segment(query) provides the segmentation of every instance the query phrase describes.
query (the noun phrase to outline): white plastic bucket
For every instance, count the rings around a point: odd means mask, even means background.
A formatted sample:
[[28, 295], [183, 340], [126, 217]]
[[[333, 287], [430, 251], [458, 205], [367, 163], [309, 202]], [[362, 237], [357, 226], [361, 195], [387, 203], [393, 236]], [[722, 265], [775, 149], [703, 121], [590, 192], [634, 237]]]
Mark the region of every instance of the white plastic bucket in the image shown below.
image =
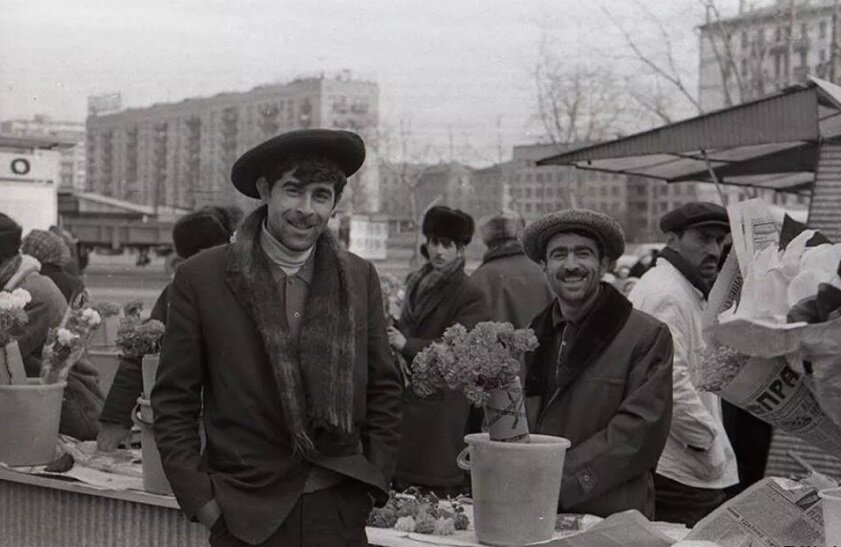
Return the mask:
[[823, 517], [825, 536], [825, 545], [828, 547], [841, 547], [841, 488], [822, 489], [818, 494], [822, 501]]
[[28, 385], [0, 385], [0, 461], [12, 466], [27, 465], [40, 465], [50, 463], [55, 459], [64, 389], [67, 383], [43, 384], [36, 378], [28, 378]]
[[143, 486], [146, 491], [159, 494], [172, 494], [172, 489], [164, 473], [159, 452], [154, 437], [152, 428], [153, 418], [150, 401], [141, 397], [137, 401], [137, 405], [132, 413], [133, 421], [141, 430], [141, 458], [143, 477]]
[[458, 466], [471, 472], [474, 507], [474, 526], [479, 542], [497, 546], [517, 546], [549, 540], [553, 536], [565, 456], [571, 443], [566, 438], [531, 434], [529, 443], [491, 441], [487, 433], [466, 435], [465, 441], [468, 445], [458, 456]]

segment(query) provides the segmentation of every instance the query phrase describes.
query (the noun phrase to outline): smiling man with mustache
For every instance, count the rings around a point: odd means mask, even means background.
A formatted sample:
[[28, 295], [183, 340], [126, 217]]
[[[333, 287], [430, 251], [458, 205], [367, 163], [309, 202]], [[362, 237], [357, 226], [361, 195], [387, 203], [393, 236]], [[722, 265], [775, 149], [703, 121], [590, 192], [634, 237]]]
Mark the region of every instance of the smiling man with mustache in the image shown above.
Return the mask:
[[633, 508], [651, 518], [654, 514], [654, 494], [653, 473], [668, 433], [671, 411], [672, 340], [667, 327], [649, 315], [633, 309], [628, 300], [602, 278], [612, 262], [624, 253], [624, 234], [618, 223], [606, 214], [584, 209], [571, 209], [548, 214], [526, 228], [522, 247], [529, 258], [541, 265], [556, 299], [530, 323], [540, 343], [536, 350], [526, 355], [526, 392], [531, 432], [566, 437], [572, 443], [564, 462], [558, 512], [589, 513], [604, 517]]
[[[209, 527], [211, 546], [357, 547], [367, 544], [365, 521], [373, 503], [386, 503], [399, 439], [401, 384], [388, 347], [379, 278], [372, 264], [342, 249], [326, 227], [350, 178], [361, 166], [365, 157], [365, 144], [354, 132], [314, 129], [281, 134], [246, 152], [234, 165], [230, 177], [238, 191], [262, 202], [243, 222], [234, 242], [204, 251], [180, 264], [172, 284], [166, 332], [155, 386], [151, 395], [155, 435], [164, 468], [178, 502], [187, 515]], [[197, 420], [202, 409], [207, 445], [201, 453]]]
[[643, 275], [629, 295], [634, 306], [653, 315], [668, 325], [675, 341], [673, 405], [673, 417], [669, 436], [655, 475], [657, 520], [682, 523], [692, 526], [726, 499], [724, 489], [738, 483], [737, 463], [722, 422], [721, 400], [713, 394], [697, 391], [689, 376], [690, 363], [705, 344], [702, 338], [702, 315], [711, 286], [716, 277], [725, 237], [730, 232], [727, 213], [723, 206], [705, 202], [690, 202], [667, 213], [660, 219], [660, 228], [665, 233], [667, 245], [660, 253], [656, 265]]

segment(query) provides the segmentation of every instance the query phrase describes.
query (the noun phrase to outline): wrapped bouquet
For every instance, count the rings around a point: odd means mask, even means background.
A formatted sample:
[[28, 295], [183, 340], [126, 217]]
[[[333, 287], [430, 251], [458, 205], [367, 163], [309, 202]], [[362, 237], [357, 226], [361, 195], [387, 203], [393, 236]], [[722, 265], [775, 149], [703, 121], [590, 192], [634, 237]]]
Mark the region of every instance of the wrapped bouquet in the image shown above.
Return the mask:
[[0, 385], [17, 384], [22, 384], [26, 382], [26, 377], [21, 354], [13, 335], [28, 322], [28, 316], [24, 308], [31, 300], [31, 296], [26, 290], [19, 288], [10, 292], [6, 291], [0, 291]]
[[728, 258], [711, 292], [704, 318], [704, 337], [709, 347], [690, 360], [690, 373], [698, 388], [710, 391], [766, 421], [834, 454], [841, 453], [841, 321], [838, 317], [841, 304], [839, 269], [841, 245], [832, 245], [820, 234], [786, 218], [782, 226], [775, 224], [763, 203], [757, 199], [729, 207], [735, 251]]
[[62, 321], [58, 327], [50, 329], [42, 354], [43, 363], [41, 373], [42, 382], [46, 384], [58, 383], [65, 380], [72, 366], [76, 364], [85, 351], [92, 332], [101, 323], [101, 315], [95, 310], [85, 305], [72, 305], [68, 308]]
[[419, 396], [424, 397], [445, 389], [462, 391], [473, 405], [484, 407], [488, 431], [492, 440], [511, 441], [528, 441], [528, 435], [523, 392], [518, 375], [520, 367], [519, 356], [537, 347], [537, 339], [530, 329], [515, 330], [511, 323], [491, 322], [481, 322], [469, 331], [463, 326], [458, 324], [446, 329], [440, 342], [434, 342], [417, 355], [412, 364], [412, 387]]

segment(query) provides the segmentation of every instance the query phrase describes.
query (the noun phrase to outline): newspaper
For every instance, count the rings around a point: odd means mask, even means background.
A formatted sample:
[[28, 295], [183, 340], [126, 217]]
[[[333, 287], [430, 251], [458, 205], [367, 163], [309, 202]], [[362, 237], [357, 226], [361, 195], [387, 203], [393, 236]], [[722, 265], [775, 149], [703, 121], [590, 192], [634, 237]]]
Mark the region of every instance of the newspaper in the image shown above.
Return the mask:
[[541, 543], [541, 547], [668, 547], [682, 539], [686, 532], [686, 528], [669, 526], [664, 527], [664, 523], [652, 523], [636, 510], [630, 510], [612, 515], [584, 532], [564, 538]]
[[771, 245], [776, 245], [778, 241], [781, 227], [768, 207], [761, 198], [754, 199], [738, 202], [727, 207], [728, 216], [730, 221], [733, 244], [732, 249], [738, 259], [741, 274], [743, 278], [747, 277], [751, 262], [756, 253]]
[[712, 541], [723, 547], [752, 547], [765, 546], [772, 547], [824, 545], [824, 535], [822, 506], [815, 487], [801, 482], [775, 478], [766, 478], [750, 487], [744, 492], [718, 508], [696, 524], [686, 539]]
[[790, 367], [785, 357], [766, 358], [751, 357], [734, 378], [719, 391], [713, 391], [723, 399], [749, 412], [758, 418], [776, 427], [780, 428], [833, 455], [841, 454], [841, 427], [824, 411], [813, 393], [800, 375]]

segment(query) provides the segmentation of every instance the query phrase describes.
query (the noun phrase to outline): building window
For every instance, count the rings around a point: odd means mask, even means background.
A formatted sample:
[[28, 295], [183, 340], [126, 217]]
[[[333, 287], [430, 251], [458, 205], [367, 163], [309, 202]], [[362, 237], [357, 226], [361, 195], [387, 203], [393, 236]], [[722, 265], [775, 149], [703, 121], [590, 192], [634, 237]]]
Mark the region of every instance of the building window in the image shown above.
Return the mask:
[[532, 196], [532, 188], [526, 188], [525, 191], [525, 197], [527, 198], [531, 198]]
[[743, 76], [747, 76], [748, 74], [748, 61], [746, 58], [742, 58], [744, 59], [741, 59], [741, 75]]
[[744, 50], [748, 48], [748, 35], [747, 31], [742, 31], [741, 34], [741, 46]]
[[526, 203], [524, 207], [525, 212], [527, 213], [531, 213], [532, 211], [532, 204], [530, 203]]
[[826, 61], [826, 50], [824, 49], [820, 49], [819, 52], [819, 61], [822, 63]]
[[801, 34], [800, 38], [805, 40], [807, 38], [808, 30], [808, 25], [805, 23], [801, 23], [800, 30], [800, 34]]
[[826, 35], [827, 25], [825, 20], [819, 22], [818, 33], [820, 39], [825, 39]]

